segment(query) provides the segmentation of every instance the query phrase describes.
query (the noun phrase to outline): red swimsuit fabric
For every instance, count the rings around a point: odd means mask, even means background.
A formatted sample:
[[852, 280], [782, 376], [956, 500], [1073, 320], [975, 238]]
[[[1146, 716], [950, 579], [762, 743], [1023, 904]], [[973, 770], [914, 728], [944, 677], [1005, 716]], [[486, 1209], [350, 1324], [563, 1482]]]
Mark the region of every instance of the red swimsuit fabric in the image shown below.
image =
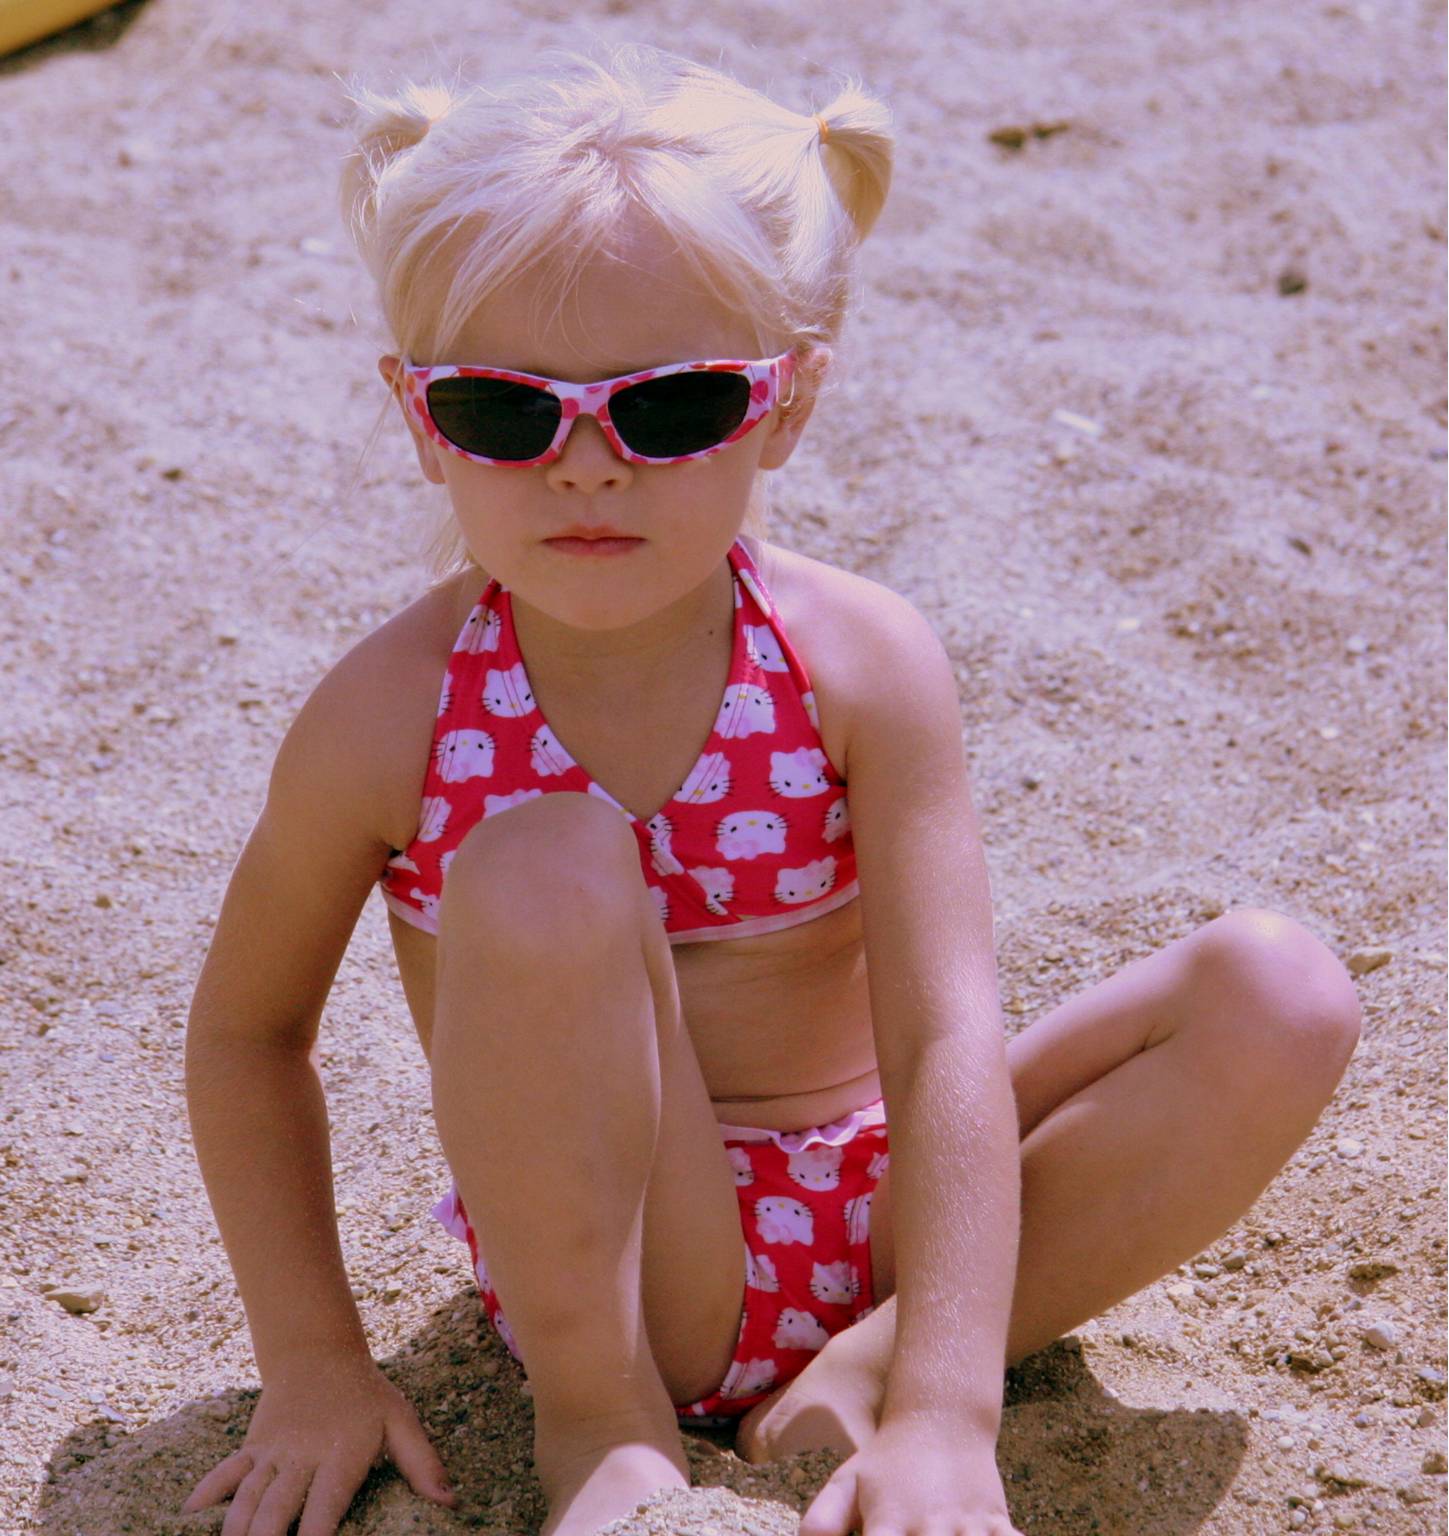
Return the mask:
[[[447, 866], [470, 826], [543, 793], [573, 791], [598, 796], [628, 818], [639, 844], [642, 874], [671, 943], [726, 939], [771, 932], [825, 915], [859, 895], [844, 776], [825, 752], [811, 682], [742, 538], [728, 551], [735, 608], [731, 665], [713, 729], [694, 766], [674, 795], [645, 823], [628, 811], [569, 754], [537, 707], [513, 625], [511, 593], [490, 580], [456, 639], [441, 691], [417, 835], [389, 860], [380, 883], [387, 906], [409, 923], [435, 934]], [[826, 1340], [873, 1309], [868, 1243], [870, 1198], [889, 1159], [883, 1104], [878, 1100], [829, 1125], [788, 1132], [720, 1126], [734, 1172], [745, 1248], [741, 1320], [733, 1362], [715, 1393], [675, 1410], [685, 1422], [727, 1424], [805, 1367]], [[514, 1357], [521, 1358], [484, 1266], [479, 1243], [455, 1184], [431, 1212], [455, 1236], [467, 1242], [486, 1310]]]
[[[722, 1125], [726, 1150], [733, 1169], [745, 1247], [744, 1285], [740, 1324], [732, 1360], [717, 1389], [692, 1403], [674, 1405], [680, 1422], [713, 1428], [728, 1425], [804, 1369], [829, 1339], [874, 1310], [870, 1257], [870, 1207], [874, 1191], [890, 1160], [883, 1101], [878, 1100], [829, 1125], [786, 1133]], [[455, 1183], [430, 1213], [453, 1235], [467, 1242], [486, 1315], [516, 1360], [524, 1363], [487, 1271], [479, 1241]]]
[[415, 838], [389, 860], [379, 882], [387, 905], [405, 920], [434, 934], [448, 864], [465, 834], [477, 821], [544, 793], [570, 791], [598, 796], [628, 818], [639, 843], [642, 873], [671, 943], [738, 938], [791, 926], [840, 907], [859, 893], [844, 777], [823, 750], [812, 684], [742, 539], [729, 550], [735, 611], [731, 667], [713, 729], [696, 763], [676, 792], [647, 822], [641, 822], [575, 761], [544, 718], [534, 698], [515, 633], [510, 591], [494, 580], [488, 584], [458, 636], [443, 683]]

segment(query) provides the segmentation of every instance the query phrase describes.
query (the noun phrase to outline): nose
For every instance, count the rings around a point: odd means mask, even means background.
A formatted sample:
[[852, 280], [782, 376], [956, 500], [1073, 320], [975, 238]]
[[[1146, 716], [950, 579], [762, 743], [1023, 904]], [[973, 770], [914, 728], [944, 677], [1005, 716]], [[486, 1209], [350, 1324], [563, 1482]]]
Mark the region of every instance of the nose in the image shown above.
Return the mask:
[[575, 487], [587, 492], [606, 486], [622, 486], [632, 478], [632, 466], [616, 453], [598, 421], [592, 416], [579, 415], [573, 421], [559, 457], [545, 468], [549, 478], [560, 487]]

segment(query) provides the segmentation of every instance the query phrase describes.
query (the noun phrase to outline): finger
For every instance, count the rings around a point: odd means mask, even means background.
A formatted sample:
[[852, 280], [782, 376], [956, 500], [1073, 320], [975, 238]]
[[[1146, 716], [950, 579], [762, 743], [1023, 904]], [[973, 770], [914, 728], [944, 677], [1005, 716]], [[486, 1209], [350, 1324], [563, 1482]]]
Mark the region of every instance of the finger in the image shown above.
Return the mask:
[[856, 1505], [856, 1476], [842, 1468], [831, 1477], [802, 1516], [799, 1527], [799, 1536], [847, 1536], [851, 1530], [858, 1528], [858, 1511]]
[[224, 1459], [207, 1473], [181, 1506], [181, 1513], [191, 1513], [216, 1502], [230, 1493], [252, 1468], [255, 1456], [249, 1449], [243, 1448]]
[[296, 1536], [335, 1536], [351, 1505], [356, 1492], [366, 1474], [349, 1475], [335, 1464], [322, 1466], [312, 1480]]
[[221, 1529], [220, 1536], [245, 1536], [249, 1529], [253, 1513], [277, 1472], [275, 1464], [267, 1463], [255, 1467], [243, 1480], [233, 1496]]
[[406, 1415], [400, 1413], [386, 1421], [386, 1450], [415, 1493], [451, 1507], [458, 1497], [449, 1482], [446, 1468], [419, 1421], [410, 1409]]
[[302, 1507], [316, 1468], [302, 1465], [293, 1465], [279, 1470], [257, 1506], [247, 1536], [285, 1536], [298, 1512]]

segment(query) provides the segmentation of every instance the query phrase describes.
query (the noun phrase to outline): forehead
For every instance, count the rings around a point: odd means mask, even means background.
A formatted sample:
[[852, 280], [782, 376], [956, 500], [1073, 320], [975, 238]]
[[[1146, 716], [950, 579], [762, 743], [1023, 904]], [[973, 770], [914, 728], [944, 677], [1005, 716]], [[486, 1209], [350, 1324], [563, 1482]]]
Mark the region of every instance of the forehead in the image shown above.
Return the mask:
[[719, 357], [753, 358], [756, 354], [755, 332], [747, 317], [715, 296], [666, 236], [654, 230], [615, 235], [610, 247], [570, 272], [557, 267], [533, 269], [493, 294], [467, 322], [451, 350], [454, 359], [580, 382], [643, 370], [670, 362]]

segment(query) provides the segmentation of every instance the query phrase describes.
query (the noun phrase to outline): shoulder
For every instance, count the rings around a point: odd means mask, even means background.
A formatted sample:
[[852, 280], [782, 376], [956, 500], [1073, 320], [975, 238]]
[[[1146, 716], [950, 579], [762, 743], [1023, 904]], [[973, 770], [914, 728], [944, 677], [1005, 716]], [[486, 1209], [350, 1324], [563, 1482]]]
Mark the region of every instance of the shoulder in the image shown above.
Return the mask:
[[392, 847], [405, 847], [416, 829], [422, 769], [431, 748], [440, 692], [455, 638], [488, 578], [475, 570], [452, 577], [421, 595], [355, 643], [322, 677], [296, 716], [278, 754], [278, 770], [303, 777], [338, 800], [347, 813]]
[[826, 752], [849, 779], [851, 746], [865, 730], [889, 731], [935, 718], [959, 732], [959, 697], [953, 664], [930, 621], [909, 599], [873, 579], [765, 541], [752, 540], [750, 547], [792, 642], [809, 672], [815, 694]]

